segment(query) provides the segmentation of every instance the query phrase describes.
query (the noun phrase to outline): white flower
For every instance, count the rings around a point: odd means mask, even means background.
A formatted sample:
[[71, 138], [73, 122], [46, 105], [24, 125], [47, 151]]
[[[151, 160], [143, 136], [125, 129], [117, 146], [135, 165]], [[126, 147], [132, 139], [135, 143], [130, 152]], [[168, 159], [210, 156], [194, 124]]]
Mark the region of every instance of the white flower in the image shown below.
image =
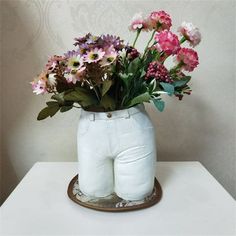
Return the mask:
[[85, 56], [85, 61], [89, 63], [95, 63], [102, 59], [105, 53], [102, 49], [100, 49], [96, 48], [88, 52]]
[[35, 95], [43, 94], [47, 92], [46, 87], [46, 81], [42, 79], [37, 80], [36, 78], [33, 82], [31, 82], [32, 87], [33, 91], [33, 93], [37, 94]]
[[111, 64], [116, 60], [117, 56], [117, 52], [115, 51], [111, 51], [106, 54], [105, 55], [102, 60], [101, 62], [101, 66], [107, 66]]
[[182, 22], [182, 23], [178, 30], [180, 33], [182, 35], [189, 41], [190, 45], [194, 47], [200, 43], [201, 39], [201, 34], [198, 28], [193, 25], [192, 23]]
[[50, 86], [55, 86], [57, 83], [55, 75], [57, 74], [53, 73], [48, 75], [48, 80], [47, 81]]
[[151, 27], [151, 23], [149, 19], [145, 17], [143, 17], [142, 13], [136, 13], [133, 17], [129, 26], [129, 30], [132, 31], [140, 30], [144, 30], [146, 31], [151, 30], [152, 26]]
[[74, 70], [80, 69], [83, 65], [84, 64], [83, 62], [83, 58], [79, 55], [74, 55], [68, 59], [68, 63], [67, 68], [68, 66], [69, 71]]
[[77, 81], [80, 81], [84, 73], [84, 70], [87, 68], [83, 67], [78, 70], [74, 70], [69, 73], [64, 74], [65, 80], [66, 78], [67, 83], [71, 83], [76, 84]]

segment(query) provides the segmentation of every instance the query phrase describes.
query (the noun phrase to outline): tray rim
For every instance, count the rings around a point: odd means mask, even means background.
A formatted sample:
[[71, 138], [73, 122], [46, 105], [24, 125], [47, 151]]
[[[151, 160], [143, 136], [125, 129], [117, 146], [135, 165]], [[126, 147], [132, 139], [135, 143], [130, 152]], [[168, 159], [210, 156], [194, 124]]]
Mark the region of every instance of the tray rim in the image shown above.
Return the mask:
[[121, 208], [101, 207], [96, 206], [96, 207], [91, 205], [87, 203], [82, 202], [76, 198], [76, 197], [73, 193], [73, 188], [74, 184], [77, 180], [78, 176], [78, 174], [72, 178], [68, 186], [67, 190], [67, 194], [70, 199], [75, 203], [84, 207], [95, 210], [99, 211], [108, 212], [124, 212], [137, 210], [144, 209], [148, 208], [158, 203], [159, 203], [162, 198], [163, 193], [162, 188], [156, 177], [155, 178], [154, 183], [154, 187], [156, 187], [156, 192], [158, 193], [155, 198], [151, 200], [144, 203], [142, 203], [138, 205], [129, 206]]

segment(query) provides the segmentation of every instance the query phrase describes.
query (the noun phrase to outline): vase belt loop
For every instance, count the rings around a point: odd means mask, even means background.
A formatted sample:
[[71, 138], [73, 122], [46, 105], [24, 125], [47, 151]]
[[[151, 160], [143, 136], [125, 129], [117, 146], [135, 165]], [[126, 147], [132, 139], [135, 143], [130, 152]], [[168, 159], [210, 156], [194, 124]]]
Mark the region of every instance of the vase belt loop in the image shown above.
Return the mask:
[[95, 121], [95, 114], [93, 113], [89, 115], [89, 120], [91, 121]]
[[128, 119], [130, 118], [130, 113], [128, 108], [126, 111], [125, 118]]

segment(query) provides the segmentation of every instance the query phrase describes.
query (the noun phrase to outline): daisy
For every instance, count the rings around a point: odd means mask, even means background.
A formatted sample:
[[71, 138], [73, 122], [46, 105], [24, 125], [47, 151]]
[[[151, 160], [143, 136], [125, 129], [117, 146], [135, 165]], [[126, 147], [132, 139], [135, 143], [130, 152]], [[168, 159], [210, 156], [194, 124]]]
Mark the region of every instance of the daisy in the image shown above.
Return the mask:
[[66, 78], [67, 83], [71, 83], [76, 84], [76, 82], [81, 80], [84, 74], [85, 68], [86, 67], [83, 67], [78, 70], [73, 70], [69, 73], [64, 74], [65, 80]]
[[53, 73], [52, 74], [48, 74], [47, 79], [47, 83], [52, 87], [54, 87], [57, 83], [55, 75], [57, 74]]
[[41, 94], [45, 94], [47, 92], [46, 85], [46, 81], [41, 79], [37, 80], [39, 79], [36, 79], [30, 83], [32, 85], [33, 93], [35, 93], [37, 95]]
[[95, 63], [102, 59], [105, 53], [102, 49], [100, 49], [96, 48], [88, 52], [85, 56], [85, 61], [89, 63]]
[[78, 52], [76, 52], [72, 54], [71, 57], [68, 58], [68, 62], [67, 67], [68, 71], [76, 70], [80, 69], [83, 65], [84, 61], [83, 63], [83, 57], [80, 56]]
[[113, 46], [111, 46], [106, 52], [102, 60], [101, 61], [101, 66], [107, 66], [111, 64], [116, 60], [117, 56], [118, 55]]

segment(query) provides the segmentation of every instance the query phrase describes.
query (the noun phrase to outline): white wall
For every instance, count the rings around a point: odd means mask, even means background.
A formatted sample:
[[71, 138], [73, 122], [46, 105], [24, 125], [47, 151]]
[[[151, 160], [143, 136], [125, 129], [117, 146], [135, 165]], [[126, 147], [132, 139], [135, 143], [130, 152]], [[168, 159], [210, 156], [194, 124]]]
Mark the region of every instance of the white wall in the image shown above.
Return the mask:
[[[235, 162], [236, 152], [235, 123], [236, 119], [235, 106], [235, 38], [235, 1], [149, 1], [145, 0], [135, 1], [130, 0], [120, 1], [84, 1], [66, 0], [62, 1], [28, 0], [2, 0], [1, 5], [1, 61], [2, 89], [1, 93], [2, 113], [1, 127], [2, 131], [1, 192], [1, 202], [5, 199], [10, 192], [36, 161], [76, 161], [76, 132], [79, 114], [77, 110], [71, 111], [40, 122], [36, 121], [37, 114], [48, 98], [33, 95], [29, 83], [32, 79], [42, 68], [46, 61], [48, 55], [59, 54], [72, 48], [73, 38], [84, 34], [90, 31], [95, 34], [107, 33], [119, 35], [127, 41], [133, 41], [134, 35], [127, 30], [127, 25], [135, 12], [142, 11], [146, 14], [153, 10], [164, 9], [172, 15], [175, 30], [183, 20], [190, 21], [200, 27], [203, 37], [203, 41], [197, 49], [200, 57], [200, 66], [193, 74], [192, 84], [193, 94], [187, 97], [181, 102], [174, 98], [167, 97], [167, 107], [164, 113], [159, 113], [152, 107], [148, 106], [147, 108], [156, 126], [158, 153], [158, 160], [200, 160], [206, 167], [231, 194], [236, 198], [235, 181]], [[147, 35], [141, 37], [137, 44], [138, 48], [142, 49]]]

